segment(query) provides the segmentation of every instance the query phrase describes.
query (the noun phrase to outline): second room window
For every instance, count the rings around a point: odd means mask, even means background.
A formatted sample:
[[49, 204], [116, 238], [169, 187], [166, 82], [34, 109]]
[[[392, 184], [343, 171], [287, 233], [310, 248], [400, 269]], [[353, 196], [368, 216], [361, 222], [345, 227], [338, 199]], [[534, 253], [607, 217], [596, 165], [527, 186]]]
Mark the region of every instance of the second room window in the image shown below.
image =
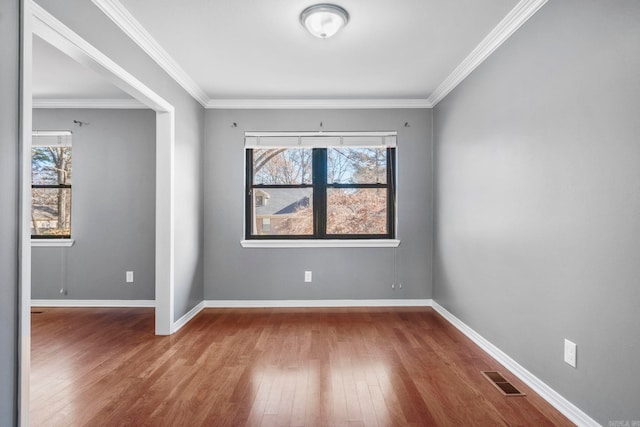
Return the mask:
[[71, 213], [72, 159], [71, 132], [67, 131], [34, 131], [32, 141], [32, 198], [31, 221], [31, 235], [33, 239], [67, 239], [71, 237]]

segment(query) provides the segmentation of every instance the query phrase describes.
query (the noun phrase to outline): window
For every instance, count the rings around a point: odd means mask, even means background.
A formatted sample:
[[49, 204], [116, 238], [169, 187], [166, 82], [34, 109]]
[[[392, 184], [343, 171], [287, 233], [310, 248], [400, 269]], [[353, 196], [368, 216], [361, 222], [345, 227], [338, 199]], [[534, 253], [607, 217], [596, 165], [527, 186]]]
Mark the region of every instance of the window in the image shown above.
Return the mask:
[[32, 152], [32, 197], [31, 220], [31, 234], [33, 239], [69, 239], [71, 235], [71, 203], [72, 159], [71, 132], [63, 131], [35, 131], [33, 135]]
[[247, 185], [246, 192], [246, 239], [395, 239], [395, 133], [370, 133], [364, 134], [323, 132], [319, 133], [289, 134], [257, 134], [249, 133], [245, 135]]

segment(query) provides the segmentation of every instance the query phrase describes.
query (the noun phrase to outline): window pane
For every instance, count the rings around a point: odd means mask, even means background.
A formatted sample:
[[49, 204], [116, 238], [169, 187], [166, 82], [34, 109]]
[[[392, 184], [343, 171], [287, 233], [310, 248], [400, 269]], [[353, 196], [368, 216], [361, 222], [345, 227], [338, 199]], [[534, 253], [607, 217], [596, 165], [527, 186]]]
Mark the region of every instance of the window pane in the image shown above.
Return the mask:
[[31, 234], [34, 236], [70, 236], [71, 232], [71, 188], [32, 188], [32, 211]]
[[[253, 189], [253, 196], [254, 221], [252, 235], [313, 235], [313, 213], [312, 208], [313, 192], [311, 188], [292, 188], [280, 189], [270, 188], [266, 189]], [[261, 198], [262, 205], [256, 202]]]
[[270, 185], [285, 185], [308, 184], [312, 184], [312, 150], [295, 148], [291, 149], [253, 149], [253, 183], [259, 185], [259, 184]]
[[71, 147], [34, 147], [32, 150], [32, 184], [37, 185], [48, 185], [71, 184], [72, 178], [71, 173], [72, 151]]
[[327, 234], [387, 234], [387, 190], [383, 188], [364, 189], [346, 188], [328, 188], [327, 193]]
[[327, 149], [327, 183], [386, 183], [387, 171], [387, 152], [386, 148], [362, 148], [337, 147]]

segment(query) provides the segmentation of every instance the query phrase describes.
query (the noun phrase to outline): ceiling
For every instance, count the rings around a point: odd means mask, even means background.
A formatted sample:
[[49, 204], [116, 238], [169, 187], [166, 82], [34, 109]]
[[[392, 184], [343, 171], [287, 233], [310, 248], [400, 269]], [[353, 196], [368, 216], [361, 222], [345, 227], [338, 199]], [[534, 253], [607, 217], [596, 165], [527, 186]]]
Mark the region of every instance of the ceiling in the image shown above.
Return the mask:
[[[366, 0], [339, 0], [339, 4], [350, 13], [350, 23], [334, 37], [325, 40], [312, 37], [299, 23], [299, 13], [314, 2], [310, 0], [190, 0], [186, 2], [171, 0], [93, 0], [97, 4], [114, 4], [140, 24], [147, 41], [165, 51], [172, 66], [208, 99], [427, 99], [519, 3], [515, 0]], [[128, 98], [125, 94], [92, 72], [75, 63], [36, 37], [34, 41], [34, 98]]]
[[40, 100], [63, 99], [123, 99], [130, 98], [129, 95], [119, 89], [105, 79], [52, 46], [35, 35], [33, 41], [33, 62], [32, 85], [33, 97]]

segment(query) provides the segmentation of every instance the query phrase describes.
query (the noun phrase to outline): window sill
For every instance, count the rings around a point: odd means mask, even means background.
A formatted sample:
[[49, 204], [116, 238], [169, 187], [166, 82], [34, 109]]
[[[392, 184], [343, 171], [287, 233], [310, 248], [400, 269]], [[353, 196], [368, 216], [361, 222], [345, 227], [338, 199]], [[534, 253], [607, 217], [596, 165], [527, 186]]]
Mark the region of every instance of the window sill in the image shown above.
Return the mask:
[[75, 239], [31, 239], [31, 247], [69, 247], [73, 246]]
[[291, 240], [241, 240], [241, 246], [247, 248], [368, 248], [391, 247], [398, 247], [400, 244], [400, 240], [394, 239], [369, 239], [351, 240], [347, 239], [339, 240], [297, 240], [293, 239]]

